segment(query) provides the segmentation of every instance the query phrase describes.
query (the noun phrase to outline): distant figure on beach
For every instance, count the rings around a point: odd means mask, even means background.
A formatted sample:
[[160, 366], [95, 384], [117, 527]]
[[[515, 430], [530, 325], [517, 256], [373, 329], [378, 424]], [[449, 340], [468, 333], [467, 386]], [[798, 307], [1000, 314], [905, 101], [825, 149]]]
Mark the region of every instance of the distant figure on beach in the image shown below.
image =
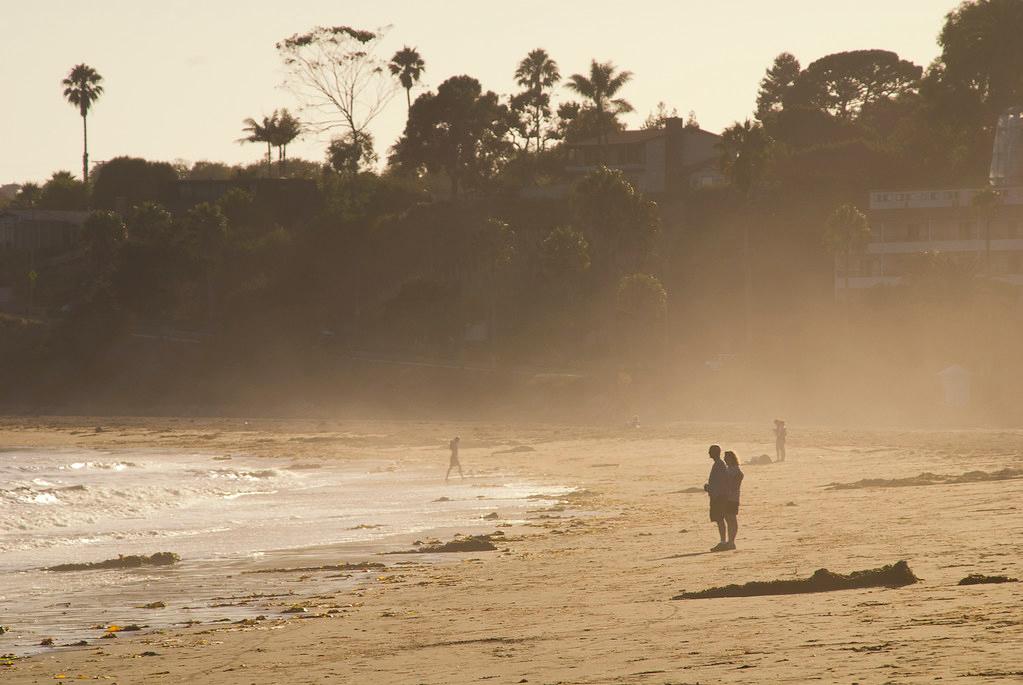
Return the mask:
[[626, 427], [632, 429], [637, 429], [640, 427], [640, 423], [638, 415], [634, 415], [631, 420], [626, 423]]
[[727, 468], [721, 457], [721, 447], [715, 444], [710, 446], [708, 453], [713, 462], [708, 481], [704, 486], [704, 490], [709, 494], [710, 520], [718, 525], [720, 541], [711, 551], [723, 551], [729, 548], [726, 533], [726, 524], [725, 519], [728, 507], [728, 473]]
[[784, 420], [776, 419], [774, 422], [775, 426], [774, 431], [776, 439], [776, 462], [783, 462], [785, 459], [786, 450], [785, 445], [787, 432]]
[[460, 476], [464, 481], [464, 473], [463, 473], [459, 458], [459, 453], [460, 437], [456, 436], [450, 441], [449, 446], [451, 452], [449, 466], [445, 478], [446, 483], [449, 478], [452, 469], [457, 467]]
[[735, 550], [735, 540], [738, 528], [737, 517], [739, 508], [741, 485], [744, 475], [740, 468], [739, 461], [735, 453], [727, 450], [724, 455], [724, 461], [727, 467], [727, 503], [725, 513], [725, 521], [727, 529], [727, 538], [726, 549]]

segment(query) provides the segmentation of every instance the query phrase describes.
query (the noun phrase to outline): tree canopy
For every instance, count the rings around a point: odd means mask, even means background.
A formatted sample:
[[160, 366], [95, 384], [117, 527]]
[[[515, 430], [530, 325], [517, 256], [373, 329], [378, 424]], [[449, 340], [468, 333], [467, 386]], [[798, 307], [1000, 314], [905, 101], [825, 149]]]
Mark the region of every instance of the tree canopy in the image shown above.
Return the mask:
[[457, 195], [463, 188], [473, 188], [493, 177], [509, 151], [508, 132], [512, 125], [511, 113], [492, 91], [483, 91], [479, 81], [469, 76], [455, 76], [442, 83], [436, 91], [420, 95], [412, 105], [404, 133], [393, 149], [392, 162], [405, 169], [424, 169], [431, 173], [443, 173], [450, 182], [452, 195]]

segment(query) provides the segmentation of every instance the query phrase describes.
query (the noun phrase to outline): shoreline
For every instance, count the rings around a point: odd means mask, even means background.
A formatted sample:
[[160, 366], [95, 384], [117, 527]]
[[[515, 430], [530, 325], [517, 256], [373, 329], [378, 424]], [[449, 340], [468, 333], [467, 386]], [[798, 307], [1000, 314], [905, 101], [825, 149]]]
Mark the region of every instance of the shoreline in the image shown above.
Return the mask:
[[[713, 424], [655, 426], [629, 432], [608, 427], [368, 422], [346, 441], [375, 440], [377, 445], [435, 445], [447, 435], [459, 433], [476, 458], [550, 482], [569, 481], [581, 489], [558, 519], [535, 518], [504, 551], [447, 555], [437, 564], [423, 565], [418, 558], [356, 590], [317, 597], [313, 614], [344, 606], [339, 613], [276, 624], [205, 626], [105, 641], [101, 646], [41, 655], [0, 668], [7, 683], [49, 683], [56, 675], [108, 679], [119, 683], [201, 680], [229, 683], [323, 682], [325, 678], [378, 683], [562, 682], [567, 683], [766, 682], [797, 681], [914, 683], [940, 675], [974, 683], [991, 680], [975, 674], [1018, 671], [1016, 651], [1023, 634], [1013, 585], [956, 586], [970, 572], [1019, 574], [1023, 549], [1012, 534], [1023, 531], [1023, 511], [1013, 503], [1014, 481], [839, 490], [825, 489], [830, 482], [856, 483], [867, 473], [893, 481], [922, 473], [991, 472], [1023, 461], [1023, 432], [1007, 431], [945, 432], [792, 429], [787, 463], [747, 467], [738, 552], [708, 554], [715, 537], [700, 494], [684, 494], [706, 478], [706, 443], [719, 441], [745, 458], [767, 451], [766, 427]], [[737, 582], [807, 577], [818, 567], [841, 573], [882, 566], [904, 559], [924, 582], [901, 589], [873, 589], [778, 597], [671, 601], [676, 594]], [[131, 422], [122, 438], [103, 440], [233, 444], [240, 451], [256, 444], [268, 455], [291, 443], [303, 454], [324, 454], [329, 441], [310, 441], [310, 423], [278, 424], [271, 435], [234, 431], [232, 421], [178, 424], [166, 439]], [[39, 442], [66, 438], [81, 426], [12, 431]], [[995, 550], [973, 532], [998, 526], [1010, 537]], [[499, 445], [528, 444], [536, 451], [495, 455]], [[435, 464], [436, 453], [420, 450], [414, 457]]]

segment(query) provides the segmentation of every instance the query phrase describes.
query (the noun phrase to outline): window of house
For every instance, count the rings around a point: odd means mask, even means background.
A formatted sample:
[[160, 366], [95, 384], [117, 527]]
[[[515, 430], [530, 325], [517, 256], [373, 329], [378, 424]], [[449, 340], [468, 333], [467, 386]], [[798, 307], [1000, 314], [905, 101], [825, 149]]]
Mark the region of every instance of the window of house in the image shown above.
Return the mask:
[[632, 164], [643, 164], [645, 161], [645, 145], [642, 143], [633, 143], [626, 146], [625, 151], [625, 162]]
[[958, 235], [959, 240], [968, 240], [972, 239], [973, 227], [972, 222], [960, 222], [959, 226]]

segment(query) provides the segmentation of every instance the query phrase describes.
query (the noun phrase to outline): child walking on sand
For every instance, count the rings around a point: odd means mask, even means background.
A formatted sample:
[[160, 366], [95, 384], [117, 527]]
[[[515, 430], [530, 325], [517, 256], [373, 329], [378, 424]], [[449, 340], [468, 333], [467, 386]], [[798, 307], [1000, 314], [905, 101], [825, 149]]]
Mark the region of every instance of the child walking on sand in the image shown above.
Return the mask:
[[776, 462], [781, 462], [785, 461], [786, 450], [785, 445], [787, 432], [784, 420], [776, 419], [774, 422], [775, 426], [774, 431], [776, 438]]
[[449, 447], [451, 451], [449, 465], [445, 478], [446, 483], [448, 480], [452, 469], [457, 467], [460, 476], [464, 481], [464, 473], [463, 473], [459, 458], [459, 453], [460, 437], [456, 436], [449, 442]]

